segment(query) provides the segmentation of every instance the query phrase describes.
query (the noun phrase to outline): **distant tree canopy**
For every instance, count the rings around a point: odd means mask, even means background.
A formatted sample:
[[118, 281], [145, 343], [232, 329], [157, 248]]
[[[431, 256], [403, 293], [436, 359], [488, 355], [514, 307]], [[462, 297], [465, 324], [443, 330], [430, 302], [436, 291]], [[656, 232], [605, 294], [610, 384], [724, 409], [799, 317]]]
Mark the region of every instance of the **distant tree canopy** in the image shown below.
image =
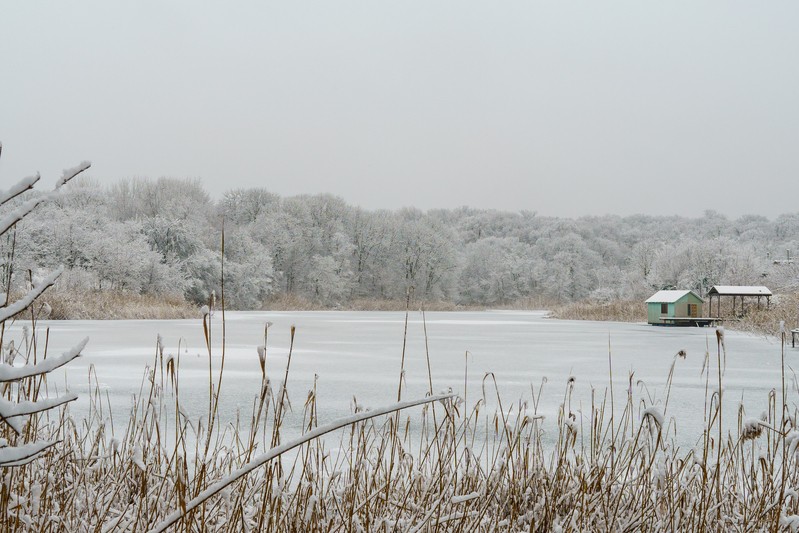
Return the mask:
[[467, 304], [504, 305], [529, 296], [564, 301], [587, 299], [644, 298], [657, 289], [673, 287], [693, 289], [703, 295], [713, 284], [768, 284], [774, 289], [797, 288], [799, 273], [792, 263], [773, 264], [799, 245], [799, 213], [782, 215], [772, 221], [760, 216], [744, 216], [734, 221], [710, 210], [701, 218], [637, 216], [611, 216], [568, 219], [538, 216], [530, 211], [515, 213], [480, 209], [367, 211], [328, 194], [282, 198], [262, 188], [231, 190], [215, 203], [197, 180], [162, 178], [156, 180], [132, 179], [105, 186], [88, 179], [79, 180], [53, 202], [45, 204], [20, 223], [15, 233], [17, 262], [33, 273], [48, 271], [63, 263], [67, 270], [59, 283], [70, 290], [129, 292], [180, 297], [195, 303], [205, 302], [213, 291], [219, 291], [222, 271], [221, 242], [223, 219], [225, 236], [225, 299], [230, 308], [257, 309], [274, 296], [295, 295], [329, 306], [364, 298], [402, 300], [410, 287], [416, 298]]

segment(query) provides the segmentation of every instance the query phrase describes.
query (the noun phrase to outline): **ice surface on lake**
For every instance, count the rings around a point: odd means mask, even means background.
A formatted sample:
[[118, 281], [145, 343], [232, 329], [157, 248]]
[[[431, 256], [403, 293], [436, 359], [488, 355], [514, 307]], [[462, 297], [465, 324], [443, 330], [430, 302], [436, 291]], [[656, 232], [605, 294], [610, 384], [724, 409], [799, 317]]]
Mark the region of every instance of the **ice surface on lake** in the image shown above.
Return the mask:
[[[488, 371], [496, 376], [505, 412], [521, 398], [531, 399], [531, 383], [537, 392], [543, 378], [547, 378], [538, 412], [545, 415], [544, 429], [555, 432], [557, 412], [571, 375], [575, 378], [570, 409], [586, 430], [592, 391], [600, 403], [608, 386], [608, 351], [612, 354], [615, 403], [621, 407], [631, 386], [636, 398], [651, 396], [662, 413], [666, 382], [671, 364], [681, 349], [688, 357], [677, 359], [674, 382], [665, 418], [675, 417], [681, 441], [690, 447], [701, 434], [706, 379], [700, 373], [707, 350], [711, 355], [710, 392], [716, 381], [716, 334], [713, 328], [667, 328], [638, 324], [552, 320], [542, 312], [493, 311], [487, 312], [428, 312], [426, 318], [434, 393], [451, 387], [458, 394], [464, 395], [464, 370], [468, 352], [467, 402], [471, 404], [481, 396], [484, 384], [490, 406], [496, 404], [493, 384], [482, 379]], [[261, 380], [258, 346], [263, 345], [264, 323], [270, 321], [266, 366], [276, 391], [283, 378], [292, 324], [297, 328], [288, 386], [295, 417], [297, 421], [316, 374], [320, 425], [350, 414], [353, 397], [363, 406], [374, 408], [396, 402], [405, 317], [403, 312], [327, 312], [227, 312], [226, 326], [227, 349], [220, 412], [231, 421], [238, 408], [247, 419]], [[117, 426], [125, 417], [132, 395], [139, 392], [145, 365], [153, 363], [159, 333], [163, 339], [164, 357], [179, 357], [181, 397], [184, 407], [195, 421], [207, 408], [208, 364], [201, 320], [69, 321], [40, 322], [39, 331], [50, 326], [50, 354], [62, 353], [87, 336], [91, 339], [80, 358], [49, 380], [60, 387], [67, 378], [70, 390], [81, 394], [81, 398], [72, 408], [77, 419], [86, 405], [88, 366], [93, 364], [100, 381], [109, 393]], [[743, 401], [747, 416], [758, 416], [766, 407], [769, 390], [780, 390], [780, 345], [774, 340], [726, 330], [725, 416], [731, 425], [737, 421], [737, 405]], [[422, 314], [414, 311], [409, 316], [404, 400], [425, 395], [428, 384]], [[221, 312], [214, 313], [212, 330], [215, 376], [221, 352]], [[799, 351], [786, 348], [786, 365], [796, 366]], [[794, 381], [788, 368], [787, 383]]]

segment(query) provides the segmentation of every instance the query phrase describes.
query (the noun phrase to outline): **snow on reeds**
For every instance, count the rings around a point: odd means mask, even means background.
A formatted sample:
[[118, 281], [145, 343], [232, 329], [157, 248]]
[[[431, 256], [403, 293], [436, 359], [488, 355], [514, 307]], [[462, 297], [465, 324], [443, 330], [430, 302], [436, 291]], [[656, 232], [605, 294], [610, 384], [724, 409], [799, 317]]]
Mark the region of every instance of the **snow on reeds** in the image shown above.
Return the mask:
[[[768, 410], [755, 420], [740, 405], [735, 432], [722, 425], [725, 349], [723, 332], [718, 330], [715, 354], [705, 354], [705, 403], [696, 407], [706, 424], [691, 451], [677, 447], [676, 424], [667, 408], [671, 381], [685, 352], [675, 354], [662, 404], [635, 398], [631, 390], [617, 401], [610, 378], [609, 394], [596, 393], [576, 414], [571, 408], [574, 377], [565, 382], [557, 420], [546, 420], [538, 411], [542, 390], [511, 404], [504, 403], [493, 374], [485, 375], [481, 394], [468, 402], [449, 392], [435, 396], [428, 362], [429, 395], [423, 398], [403, 399], [404, 348], [396, 404], [369, 411], [354, 402], [352, 415], [320, 427], [315, 384], [302, 406], [289, 404], [291, 348], [283, 378], [270, 374], [267, 324], [262, 347], [254, 348], [262, 378], [248, 416], [223, 421], [217, 411], [225, 372], [224, 305], [221, 353], [211, 349], [211, 312], [201, 312], [208, 356], [208, 407], [201, 419], [191, 419], [182, 405], [180, 356], [167, 355], [160, 337], [126, 421], [113, 421], [109, 401], [90, 370], [89, 416], [78, 422], [68, 410], [76, 395], [61, 392], [48, 373], [80, 355], [86, 340], [62, 355], [48, 355], [49, 330], [39, 331], [37, 317], [44, 306], [34, 300], [59, 274], [34, 285], [16, 302], [8, 300], [13, 272], [13, 237], [10, 254], [0, 266], [5, 290], [0, 318], [0, 531], [348, 531], [703, 531], [799, 529], [799, 432], [796, 408], [789, 408], [783, 350], [782, 381], [769, 396]], [[287, 441], [287, 412], [302, 416], [302, 436]], [[14, 211], [0, 222], [0, 238], [36, 205]], [[1, 205], [34, 185], [36, 177], [23, 180], [0, 196]], [[88, 167], [83, 164], [67, 171], [59, 185]], [[30, 323], [12, 331], [12, 322], [22, 317]]]
[[[667, 403], [647, 404], [629, 391], [612, 406], [611, 394], [595, 393], [593, 402], [578, 414], [570, 410], [572, 381], [548, 392], [562, 396], [558, 420], [545, 419], [536, 410], [542, 391], [508, 405], [489, 374], [481, 395], [467, 403], [453, 394], [401, 400], [398, 404], [366, 412], [354, 403], [352, 416], [322, 427], [316, 423], [319, 411], [314, 388], [308, 392], [304, 406], [289, 406], [285, 391], [290, 384], [290, 368], [279, 376], [270, 374], [267, 339], [252, 360], [256, 373], [263, 352], [264, 374], [249, 415], [221, 421], [211, 401], [203, 419], [189, 419], [181, 405], [179, 357], [167, 355], [160, 340], [126, 423], [111, 420], [107, 397], [95, 385], [87, 420], [73, 420], [67, 407], [31, 414], [18, 435], [4, 424], [1, 444], [18, 441], [57, 443], [25, 466], [3, 468], [0, 490], [0, 531], [444, 531], [721, 530], [796, 529], [799, 519], [799, 463], [796, 415], [776, 383], [767, 411], [755, 419], [740, 406], [736, 431], [720, 430], [724, 358], [721, 336], [706, 360], [707, 405], [696, 408], [707, 424], [692, 450], [676, 446], [676, 421], [671, 418]], [[2, 389], [5, 400], [42, 400], [55, 387], [39, 374]], [[47, 335], [32, 321], [22, 352], [29, 361], [47, 349]], [[209, 391], [215, 399], [221, 388], [221, 354], [209, 349]], [[302, 412], [303, 436], [286, 441], [286, 415], [291, 408]], [[674, 359], [667, 386], [683, 358], [679, 353]]]

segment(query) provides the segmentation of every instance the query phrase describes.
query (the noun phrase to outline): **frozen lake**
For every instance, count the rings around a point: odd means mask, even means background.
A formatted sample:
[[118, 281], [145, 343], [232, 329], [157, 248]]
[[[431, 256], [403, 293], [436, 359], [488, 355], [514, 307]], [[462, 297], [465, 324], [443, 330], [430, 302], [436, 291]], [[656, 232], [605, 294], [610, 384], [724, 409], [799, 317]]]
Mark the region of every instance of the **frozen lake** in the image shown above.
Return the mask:
[[[506, 408], [521, 398], [531, 399], [531, 383], [537, 391], [544, 377], [546, 381], [539, 411], [547, 416], [543, 428], [553, 430], [569, 375], [576, 378], [572, 410], [577, 413], [583, 406], [588, 416], [592, 387], [600, 399], [608, 386], [608, 350], [612, 353], [616, 405], [623, 403], [630, 383], [629, 374], [634, 371], [633, 392], [637, 397], [647, 393], [662, 402], [669, 370], [677, 351], [686, 350], [687, 357], [678, 361], [667, 415], [676, 417], [681, 443], [691, 444], [700, 436], [706, 382], [700, 371], [708, 348], [711, 354], [711, 389], [715, 380], [716, 340], [713, 328], [665, 328], [638, 324], [552, 320], [540, 312], [495, 311], [487, 312], [432, 312], [425, 315], [434, 391], [450, 388], [463, 395], [466, 351], [468, 355], [467, 402], [478, 400], [485, 373], [494, 372]], [[222, 390], [222, 417], [234, 417], [237, 408], [246, 416], [259, 389], [260, 371], [256, 347], [263, 343], [264, 324], [271, 321], [267, 367], [275, 389], [284, 376], [292, 324], [297, 328], [288, 387], [295, 411], [299, 413], [316, 374], [320, 423], [350, 414], [353, 396], [364, 406], [375, 407], [396, 402], [405, 317], [403, 312], [328, 312], [227, 312], [226, 323], [226, 367]], [[50, 327], [50, 351], [59, 353], [89, 335], [90, 341], [83, 355], [50, 383], [65, 383], [84, 398], [88, 390], [88, 367], [93, 364], [100, 382], [109, 393], [118, 432], [133, 395], [139, 391], [145, 366], [153, 363], [158, 333], [163, 339], [166, 354], [177, 354], [180, 343], [181, 398], [193, 417], [205, 412], [208, 384], [208, 365], [201, 320], [84, 321], [40, 322], [39, 330]], [[780, 389], [780, 347], [777, 340], [726, 331], [725, 403], [731, 423], [742, 400], [749, 416], [758, 416], [767, 404], [769, 390]], [[406, 384], [403, 399], [425, 395], [428, 383], [422, 314], [410, 313], [405, 358]], [[214, 368], [218, 368], [221, 342], [221, 313], [213, 317]], [[799, 351], [786, 348], [786, 364], [795, 366]], [[86, 403], [80, 402], [73, 407], [77, 419]], [[646, 389], [635, 384], [640, 380], [646, 384]]]

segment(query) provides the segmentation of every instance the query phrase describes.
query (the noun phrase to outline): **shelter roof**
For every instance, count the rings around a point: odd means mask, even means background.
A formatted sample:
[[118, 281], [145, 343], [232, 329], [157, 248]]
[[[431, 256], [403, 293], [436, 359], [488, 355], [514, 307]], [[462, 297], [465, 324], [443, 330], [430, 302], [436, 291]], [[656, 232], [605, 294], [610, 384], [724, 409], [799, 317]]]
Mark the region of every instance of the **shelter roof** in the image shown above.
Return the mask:
[[715, 295], [738, 296], [772, 296], [772, 292], [765, 286], [730, 286], [718, 285], [713, 287], [708, 291], [708, 295], [714, 294]]
[[693, 294], [701, 301], [705, 301], [691, 290], [661, 290], [656, 293], [646, 300], [646, 303], [675, 303], [689, 293]]

